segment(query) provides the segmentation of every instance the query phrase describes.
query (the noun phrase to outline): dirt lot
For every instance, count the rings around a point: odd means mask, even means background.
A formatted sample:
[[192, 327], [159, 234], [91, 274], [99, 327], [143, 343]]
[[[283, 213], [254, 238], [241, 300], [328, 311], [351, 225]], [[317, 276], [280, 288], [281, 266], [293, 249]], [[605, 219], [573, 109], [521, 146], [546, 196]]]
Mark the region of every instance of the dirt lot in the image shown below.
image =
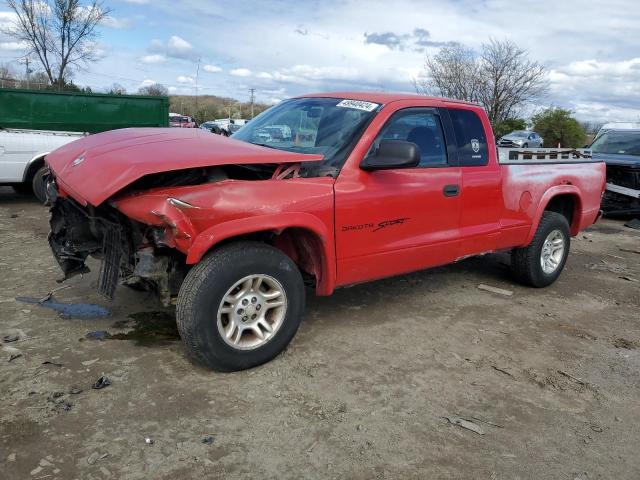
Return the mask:
[[[619, 249], [640, 249], [640, 234], [615, 221], [603, 221], [574, 240], [566, 270], [556, 284], [542, 291], [520, 287], [509, 279], [504, 255], [470, 259], [460, 264], [341, 290], [330, 298], [309, 298], [306, 320], [286, 353], [261, 368], [234, 374], [217, 374], [192, 365], [184, 358], [171, 310], [162, 310], [151, 295], [119, 288], [116, 300], [109, 304], [95, 293], [96, 270], [53, 295], [57, 303], [99, 303], [111, 312], [104, 318], [81, 318], [17, 300], [21, 296], [39, 299], [55, 287], [60, 273], [47, 247], [47, 210], [5, 188], [0, 189], [0, 336], [17, 335], [19, 340], [0, 344], [0, 477], [7, 479], [189, 478], [520, 479], [639, 479], [640, 399], [640, 255]], [[443, 417], [463, 417], [482, 429], [484, 436], [451, 424]], [[511, 298], [477, 289], [480, 282], [513, 291]], [[85, 338], [88, 331], [106, 330], [114, 336], [102, 341]], [[104, 373], [112, 383], [102, 390], [90, 387]]]

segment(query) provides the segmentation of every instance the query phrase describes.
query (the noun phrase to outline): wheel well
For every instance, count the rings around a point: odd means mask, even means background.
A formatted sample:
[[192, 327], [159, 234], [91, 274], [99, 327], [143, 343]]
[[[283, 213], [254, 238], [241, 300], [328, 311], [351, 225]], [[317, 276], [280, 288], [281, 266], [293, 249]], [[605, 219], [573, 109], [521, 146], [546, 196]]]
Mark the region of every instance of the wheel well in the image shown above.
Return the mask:
[[291, 258], [300, 270], [306, 283], [315, 287], [321, 282], [324, 276], [325, 255], [322, 242], [317, 234], [310, 230], [298, 227], [292, 227], [277, 231], [263, 231], [231, 237], [216, 244], [213, 248], [215, 248], [242, 240], [258, 241], [275, 247]]
[[575, 219], [578, 219], [579, 213], [579, 200], [574, 194], [562, 194], [554, 197], [550, 200], [545, 209], [545, 211], [550, 211], [558, 213], [564, 216], [567, 220], [573, 231], [573, 223]]
[[23, 183], [27, 183], [31, 181], [36, 172], [44, 165], [44, 161], [45, 155], [36, 158], [31, 161], [24, 175], [23, 179]]

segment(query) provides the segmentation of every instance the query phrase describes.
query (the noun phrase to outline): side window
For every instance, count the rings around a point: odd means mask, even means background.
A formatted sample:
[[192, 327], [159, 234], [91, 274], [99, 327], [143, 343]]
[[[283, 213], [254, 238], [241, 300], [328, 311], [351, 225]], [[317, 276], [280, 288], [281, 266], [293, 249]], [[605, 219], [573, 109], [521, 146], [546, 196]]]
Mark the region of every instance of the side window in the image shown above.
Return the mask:
[[447, 165], [447, 159], [446, 144], [439, 116], [431, 111], [422, 111], [418, 109], [408, 109], [394, 114], [387, 122], [376, 139], [368, 155], [374, 154], [381, 140], [401, 140], [414, 143], [419, 147], [421, 159], [419, 167], [442, 166]]
[[458, 109], [449, 109], [449, 113], [452, 121], [458, 148], [458, 156], [461, 166], [481, 166], [488, 164], [488, 152], [486, 135], [480, 119], [475, 112], [470, 110]]

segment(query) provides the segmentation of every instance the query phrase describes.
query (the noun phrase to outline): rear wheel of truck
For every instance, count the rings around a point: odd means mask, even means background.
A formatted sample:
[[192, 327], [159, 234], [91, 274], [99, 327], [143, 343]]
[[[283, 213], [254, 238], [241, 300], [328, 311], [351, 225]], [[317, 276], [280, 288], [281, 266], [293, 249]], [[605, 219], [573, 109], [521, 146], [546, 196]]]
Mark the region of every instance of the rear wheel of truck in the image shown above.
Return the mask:
[[47, 166], [43, 166], [36, 171], [33, 177], [31, 182], [32, 190], [36, 198], [43, 204], [45, 204], [47, 200], [46, 191], [46, 187], [44, 178], [48, 170]]
[[548, 211], [543, 213], [540, 223], [532, 241], [527, 247], [514, 249], [512, 253], [511, 265], [515, 278], [521, 283], [535, 287], [545, 287], [556, 281], [563, 269], [566, 262], [570, 246], [570, 233], [569, 224], [565, 216], [555, 212]]
[[190, 357], [210, 368], [221, 371], [235, 371], [250, 368], [264, 363], [274, 358], [287, 346], [295, 334], [301, 322], [305, 300], [304, 286], [301, 274], [294, 262], [279, 250], [268, 245], [256, 242], [240, 242], [224, 246], [210, 253], [188, 273], [179, 291], [176, 312], [177, 324], [182, 339]]

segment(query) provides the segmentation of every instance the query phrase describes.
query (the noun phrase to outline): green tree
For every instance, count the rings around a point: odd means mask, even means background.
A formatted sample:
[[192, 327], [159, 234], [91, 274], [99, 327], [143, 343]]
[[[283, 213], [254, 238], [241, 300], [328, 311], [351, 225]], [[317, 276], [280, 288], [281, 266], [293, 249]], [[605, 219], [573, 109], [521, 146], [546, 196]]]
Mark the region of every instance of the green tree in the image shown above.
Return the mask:
[[526, 130], [526, 121], [522, 119], [514, 118], [509, 118], [504, 121], [499, 123], [493, 128], [495, 137], [497, 139], [513, 131], [520, 130]]
[[584, 146], [586, 139], [586, 135], [583, 127], [576, 119], [571, 116], [572, 112], [566, 109], [551, 107], [537, 114], [532, 118], [534, 130], [542, 136], [547, 147], [556, 147], [559, 143], [561, 147], [567, 147], [578, 148]]

